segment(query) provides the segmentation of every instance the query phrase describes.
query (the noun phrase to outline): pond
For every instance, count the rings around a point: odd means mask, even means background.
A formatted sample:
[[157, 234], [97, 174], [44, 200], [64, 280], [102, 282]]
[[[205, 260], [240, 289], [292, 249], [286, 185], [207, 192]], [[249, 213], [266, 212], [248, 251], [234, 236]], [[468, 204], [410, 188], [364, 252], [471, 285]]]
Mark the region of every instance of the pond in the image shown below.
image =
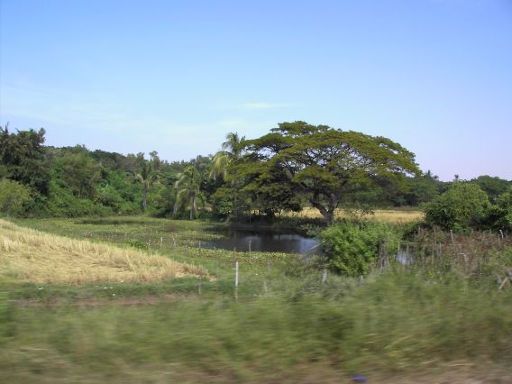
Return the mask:
[[319, 243], [317, 239], [309, 238], [293, 233], [279, 233], [268, 231], [231, 229], [224, 233], [224, 237], [217, 239], [208, 241], [204, 246], [208, 248], [216, 248], [250, 252], [285, 252], [283, 253], [313, 254], [319, 252]]

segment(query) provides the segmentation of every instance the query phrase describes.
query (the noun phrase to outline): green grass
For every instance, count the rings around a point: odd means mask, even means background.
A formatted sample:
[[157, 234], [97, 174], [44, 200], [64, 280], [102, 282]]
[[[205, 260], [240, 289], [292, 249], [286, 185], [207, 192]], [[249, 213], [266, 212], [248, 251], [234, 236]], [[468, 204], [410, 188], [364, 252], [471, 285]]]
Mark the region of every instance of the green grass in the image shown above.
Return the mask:
[[[440, 382], [438, 375], [450, 374], [450, 382], [461, 383], [479, 377], [507, 380], [507, 367], [512, 366], [512, 287], [497, 288], [494, 274], [512, 268], [512, 248], [502, 245], [495, 249], [490, 245], [471, 256], [471, 268], [459, 268], [463, 259], [453, 257], [461, 246], [454, 245], [443, 247], [444, 259], [431, 262], [427, 254], [423, 262], [409, 268], [394, 264], [384, 272], [376, 272], [363, 279], [329, 275], [326, 283], [322, 283], [320, 271], [297, 263], [292, 255], [224, 251], [197, 248], [199, 242], [217, 234], [205, 230], [211, 223], [166, 220], [136, 217], [91, 221], [55, 219], [17, 221], [22, 225], [76, 238], [83, 238], [130, 247], [149, 244], [146, 248], [177, 260], [206, 267], [216, 279], [212, 281], [191, 278], [145, 283], [92, 284], [79, 286], [22, 284], [10, 281], [0, 284], [0, 381], [22, 383], [104, 383], [162, 383], [166, 382], [271, 383], [348, 382], [351, 373], [362, 372], [370, 377], [370, 382], [391, 383], [417, 382], [413, 378], [418, 372], [430, 375], [425, 382]], [[236, 300], [233, 284], [233, 260], [239, 260], [241, 265], [241, 283]], [[468, 253], [482, 239], [467, 240]]]
[[197, 296], [173, 302], [154, 305], [118, 305], [79, 307], [64, 305], [45, 307], [20, 307], [9, 305], [4, 311], [1, 371], [4, 378], [16, 381], [18, 368], [22, 371], [35, 364], [39, 366], [32, 376], [49, 374], [59, 364], [70, 370], [70, 375], [78, 369], [105, 378], [129, 367], [134, 375], [140, 367], [152, 366], [160, 370], [174, 365], [175, 374], [196, 373], [203, 377], [210, 375], [218, 382], [267, 382], [270, 376], [284, 380], [299, 367], [322, 365], [328, 370], [343, 375], [353, 372], [409, 372], [419, 369], [431, 369], [451, 361], [488, 361], [506, 366], [512, 363], [511, 337], [512, 323], [511, 294], [496, 292], [483, 292], [459, 280], [448, 280], [435, 284], [421, 276], [390, 272], [383, 275], [370, 277], [361, 287], [356, 281], [347, 282], [335, 279], [328, 287], [309, 293], [308, 284], [297, 284], [296, 289], [285, 294], [273, 292], [235, 302], [229, 298], [209, 300]]
[[[222, 224], [202, 221], [168, 220], [143, 217], [117, 217], [115, 218], [83, 219], [33, 219], [17, 220], [16, 224], [72, 238], [115, 244], [122, 247], [135, 248], [167, 256], [176, 261], [203, 267], [216, 280], [209, 282], [196, 279], [181, 279], [145, 284], [128, 283], [124, 284], [116, 284], [116, 295], [138, 295], [180, 292], [197, 292], [200, 284], [202, 293], [207, 294], [208, 292], [233, 294], [234, 268], [235, 261], [239, 261], [241, 284], [239, 294], [251, 295], [255, 287], [261, 290], [264, 284], [270, 284], [274, 280], [281, 279], [285, 267], [297, 259], [295, 255], [279, 253], [247, 252], [238, 252], [219, 249], [207, 249], [200, 245], [221, 235], [210, 228], [222, 228]], [[53, 296], [84, 297], [104, 296], [105, 292], [100, 285], [86, 285], [81, 287], [53, 286], [42, 289], [40, 285], [28, 284], [17, 284], [15, 296], [26, 298], [33, 297], [49, 299]]]

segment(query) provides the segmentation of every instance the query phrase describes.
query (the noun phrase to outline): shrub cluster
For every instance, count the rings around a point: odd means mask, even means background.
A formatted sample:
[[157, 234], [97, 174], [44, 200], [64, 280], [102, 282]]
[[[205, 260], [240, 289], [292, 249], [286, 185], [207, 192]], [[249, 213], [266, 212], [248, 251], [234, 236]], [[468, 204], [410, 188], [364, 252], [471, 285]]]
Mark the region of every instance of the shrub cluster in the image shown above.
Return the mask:
[[399, 245], [401, 234], [397, 229], [387, 224], [374, 222], [350, 222], [346, 221], [329, 227], [320, 233], [322, 247], [328, 267], [332, 270], [348, 276], [359, 276], [368, 274], [377, 261], [380, 253], [383, 256], [396, 251]]
[[438, 226], [445, 230], [464, 231], [471, 229], [482, 230], [480, 229], [512, 230], [512, 189], [498, 196], [494, 205], [490, 202], [487, 194], [477, 184], [468, 182], [456, 182], [445, 192], [424, 207], [427, 224], [431, 225]]

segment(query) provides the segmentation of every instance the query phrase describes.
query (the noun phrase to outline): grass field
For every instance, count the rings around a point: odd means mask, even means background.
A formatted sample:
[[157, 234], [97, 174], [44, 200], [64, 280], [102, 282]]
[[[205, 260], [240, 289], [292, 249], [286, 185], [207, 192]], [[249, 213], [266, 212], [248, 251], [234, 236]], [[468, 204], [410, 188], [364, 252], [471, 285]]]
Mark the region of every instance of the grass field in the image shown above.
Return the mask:
[[166, 257], [141, 251], [81, 240], [71, 239], [34, 230], [20, 227], [4, 220], [0, 220], [0, 276], [4, 278], [35, 283], [65, 283], [78, 284], [96, 282], [146, 282], [178, 277], [193, 276], [206, 276], [205, 272], [199, 268], [176, 262]]
[[[54, 252], [57, 260], [70, 261], [69, 255], [92, 255], [111, 268], [110, 253], [130, 254], [144, 265], [150, 260], [163, 258], [191, 275], [176, 279], [177, 272], [163, 278], [108, 281], [37, 280], [38, 274], [2, 273], [0, 279], [0, 382], [31, 383], [166, 383], [170, 382], [189, 383], [349, 383], [351, 374], [362, 373], [370, 378], [370, 383], [512, 383], [512, 288], [497, 289], [494, 273], [512, 268], [512, 249], [501, 241], [498, 249], [492, 242], [472, 255], [471, 263], [478, 266], [477, 270], [452, 267], [452, 263], [464, 263], [464, 258], [453, 259], [450, 253], [443, 259], [408, 268], [399, 265], [361, 280], [332, 275], [322, 284], [322, 272], [298, 262], [294, 255], [266, 253], [247, 253], [200, 248], [201, 243], [218, 234], [207, 229], [213, 224], [202, 221], [174, 221], [141, 217], [117, 217], [96, 219], [72, 219], [18, 220], [16, 224], [49, 232], [53, 235], [17, 227], [5, 221], [0, 222], [0, 235], [10, 242], [19, 241], [18, 248], [28, 247], [34, 256], [43, 251], [46, 256], [42, 270], [59, 275], [44, 265], [51, 265]], [[235, 259], [240, 262], [240, 287], [236, 293], [233, 284]], [[35, 246], [40, 235], [46, 239], [44, 247]], [[121, 273], [130, 267], [121, 263]]]
[[[419, 221], [424, 218], [424, 214], [418, 210], [409, 210], [379, 209], [375, 210], [370, 213], [354, 212], [342, 209], [338, 209], [335, 215], [336, 219], [353, 218], [374, 220], [394, 224], [402, 224]], [[316, 209], [310, 207], [306, 207], [300, 212], [288, 212], [284, 213], [285, 216], [303, 218], [322, 218], [320, 212]]]

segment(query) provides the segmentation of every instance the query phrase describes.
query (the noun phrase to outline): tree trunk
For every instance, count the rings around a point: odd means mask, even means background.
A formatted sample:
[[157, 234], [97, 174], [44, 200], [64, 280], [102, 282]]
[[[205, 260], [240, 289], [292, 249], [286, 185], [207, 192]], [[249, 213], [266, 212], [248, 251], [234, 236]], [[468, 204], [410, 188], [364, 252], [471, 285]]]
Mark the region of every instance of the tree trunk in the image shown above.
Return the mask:
[[143, 196], [142, 207], [144, 212], [146, 211], [147, 207], [147, 187], [148, 186], [144, 185], [143, 190]]
[[334, 221], [335, 215], [335, 211], [333, 210], [326, 210], [325, 214], [323, 214], [324, 220], [328, 223], [326, 224], [331, 225]]
[[194, 195], [192, 199], [192, 204], [190, 214], [190, 220], [193, 220], [196, 216], [197, 207], [196, 200], [196, 196]]
[[330, 194], [328, 202], [326, 207], [319, 201], [318, 194], [309, 200], [312, 206], [319, 210], [319, 211], [328, 225], [330, 225], [334, 222], [335, 216], [335, 211], [338, 205], [339, 200], [335, 194]]

